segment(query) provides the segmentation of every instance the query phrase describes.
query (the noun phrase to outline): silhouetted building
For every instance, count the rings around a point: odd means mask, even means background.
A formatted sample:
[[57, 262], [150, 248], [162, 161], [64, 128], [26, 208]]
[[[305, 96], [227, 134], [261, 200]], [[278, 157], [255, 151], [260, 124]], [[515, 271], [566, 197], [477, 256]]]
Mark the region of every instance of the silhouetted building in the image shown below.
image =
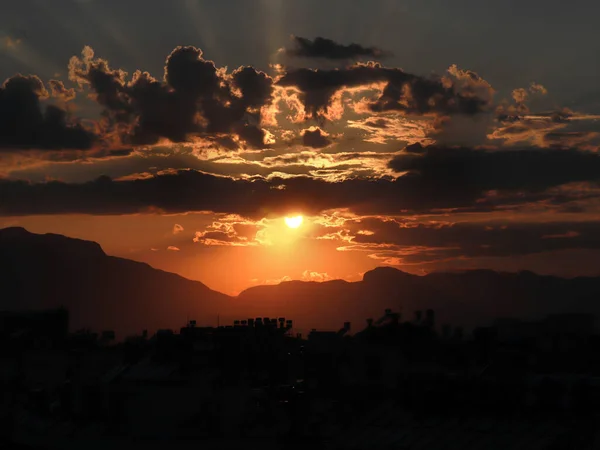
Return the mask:
[[65, 309], [55, 309], [57, 310], [37, 311], [11, 312], [0, 312], [0, 340], [18, 342], [31, 344], [35, 342], [39, 342], [43, 340], [47, 345], [56, 346], [63, 342], [67, 338], [69, 327], [69, 312]]

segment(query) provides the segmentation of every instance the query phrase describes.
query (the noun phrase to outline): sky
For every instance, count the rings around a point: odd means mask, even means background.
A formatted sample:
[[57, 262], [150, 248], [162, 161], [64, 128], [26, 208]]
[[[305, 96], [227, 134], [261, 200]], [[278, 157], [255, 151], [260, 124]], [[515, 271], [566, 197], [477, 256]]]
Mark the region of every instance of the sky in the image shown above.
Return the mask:
[[[0, 227], [21, 226], [38, 233], [58, 233], [99, 242], [108, 254], [129, 258], [200, 281], [230, 295], [249, 287], [289, 280], [322, 281], [333, 279], [360, 280], [365, 272], [382, 264], [412, 273], [483, 268], [506, 271], [528, 270], [567, 277], [600, 275], [600, 61], [596, 19], [600, 5], [592, 1], [509, 1], [277, 0], [70, 0], [10, 0], [3, 4], [0, 25], [0, 121]], [[303, 217], [297, 229], [287, 225], [285, 218]]]

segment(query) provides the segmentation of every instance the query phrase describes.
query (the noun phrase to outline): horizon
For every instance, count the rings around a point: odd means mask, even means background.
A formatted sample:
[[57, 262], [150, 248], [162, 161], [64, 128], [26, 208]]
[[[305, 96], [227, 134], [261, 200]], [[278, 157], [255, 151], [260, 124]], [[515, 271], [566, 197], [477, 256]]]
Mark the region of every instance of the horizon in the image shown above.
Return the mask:
[[203, 326], [213, 326], [249, 317], [286, 317], [295, 319], [294, 331], [304, 333], [311, 329], [338, 331], [341, 323], [362, 324], [388, 310], [408, 313], [429, 310], [436, 310], [442, 325], [460, 326], [464, 331], [486, 326], [500, 318], [524, 321], [538, 321], [545, 317], [568, 314], [600, 316], [597, 300], [600, 290], [600, 277], [557, 278], [528, 271], [511, 272], [485, 269], [442, 271], [421, 275], [410, 274], [388, 265], [376, 267], [362, 274], [359, 280], [279, 280], [275, 283], [252, 286], [235, 295], [220, 291], [205, 280], [190, 280], [178, 274], [154, 268], [150, 264], [110, 255], [98, 243], [52, 233], [34, 234], [21, 227], [0, 228], [0, 281], [4, 288], [3, 311], [22, 311], [64, 307], [70, 311], [73, 329], [112, 330], [122, 337], [142, 330], [177, 329], [192, 320]]
[[[532, 273], [537, 276], [546, 276], [566, 279], [581, 278], [600, 278], [600, 275], [566, 277], [562, 277], [558, 275], [539, 273], [527, 270], [506, 271], [482, 268], [464, 269], [439, 270], [426, 273], [412, 273], [390, 265], [380, 265], [372, 268], [366, 272], [359, 274], [359, 278], [355, 280], [349, 280], [341, 278], [321, 279], [308, 279], [304, 274], [298, 278], [293, 278], [289, 277], [269, 283], [257, 284], [253, 284], [236, 293], [231, 293], [220, 291], [211, 286], [209, 281], [205, 280], [196, 280], [177, 274], [188, 280], [201, 283], [211, 289], [231, 296], [236, 297], [253, 288], [264, 286], [277, 286], [286, 283], [294, 282], [307, 283], [326, 283], [340, 281], [348, 283], [354, 283], [364, 281], [364, 276], [369, 272], [380, 270], [378, 269], [389, 270], [414, 276], [423, 277], [436, 274], [466, 274], [470, 272], [490, 272], [502, 275], [520, 275], [524, 273]], [[22, 230], [29, 234], [33, 234], [41, 236], [46, 235], [52, 235], [77, 240], [81, 240], [98, 244], [106, 256], [110, 256], [122, 258], [121, 256], [109, 254], [103, 249], [101, 243], [95, 242], [55, 233], [34, 233], [22, 227], [8, 227], [4, 228], [0, 228], [0, 233], [6, 230], [12, 229], [21, 231]], [[146, 264], [155, 269], [161, 270], [144, 261], [139, 261], [132, 259], [132, 261], [138, 262]], [[169, 273], [175, 272], [165, 271]]]

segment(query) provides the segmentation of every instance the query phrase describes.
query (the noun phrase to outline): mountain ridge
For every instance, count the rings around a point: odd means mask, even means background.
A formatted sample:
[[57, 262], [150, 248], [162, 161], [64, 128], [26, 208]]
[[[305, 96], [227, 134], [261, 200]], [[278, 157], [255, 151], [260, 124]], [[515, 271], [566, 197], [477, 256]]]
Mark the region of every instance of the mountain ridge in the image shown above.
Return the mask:
[[214, 324], [220, 316], [224, 321], [252, 317], [287, 317], [296, 321], [302, 329], [317, 328], [337, 329], [343, 322], [352, 321], [360, 329], [368, 317], [377, 318], [387, 307], [401, 312], [410, 320], [415, 310], [434, 309], [440, 322], [470, 327], [489, 324], [494, 318], [510, 316], [534, 320], [550, 313], [573, 312], [600, 314], [600, 277], [561, 278], [524, 271], [513, 273], [483, 269], [460, 272], [436, 272], [425, 275], [415, 275], [390, 267], [379, 267], [365, 273], [361, 281], [332, 280], [324, 282], [287, 281], [276, 285], [264, 285], [251, 287], [232, 297], [211, 289], [201, 282], [188, 279], [177, 274], [156, 269], [145, 263], [107, 255], [98, 243], [54, 234], [33, 234], [20, 227], [0, 229], [0, 284], [5, 294], [0, 302], [0, 310], [40, 309], [64, 306], [69, 309], [73, 328], [115, 329], [120, 336], [141, 331], [181, 327], [190, 319], [197, 319], [199, 324]]

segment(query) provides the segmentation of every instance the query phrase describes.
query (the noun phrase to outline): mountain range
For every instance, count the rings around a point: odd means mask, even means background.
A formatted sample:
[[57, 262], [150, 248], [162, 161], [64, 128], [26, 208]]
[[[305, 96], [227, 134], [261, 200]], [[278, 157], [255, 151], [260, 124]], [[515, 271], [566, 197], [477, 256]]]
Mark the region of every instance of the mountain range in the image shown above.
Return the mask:
[[582, 277], [569, 279], [538, 275], [531, 272], [505, 273], [488, 270], [476, 270], [457, 273], [433, 273], [423, 276], [412, 275], [390, 267], [380, 267], [366, 273], [362, 281], [352, 282], [337, 280], [319, 283], [295, 281], [249, 288], [235, 298], [212, 290], [200, 282], [187, 279], [175, 274], [155, 269], [144, 263], [106, 255], [99, 244], [54, 234], [33, 234], [22, 228], [0, 229], [0, 310], [35, 310], [65, 307], [69, 310], [71, 329], [115, 330], [119, 338], [146, 330], [181, 327], [191, 318], [201, 324], [215, 324], [219, 316], [225, 324], [226, 318], [283, 317], [294, 320], [296, 328], [339, 329], [344, 322], [351, 321], [354, 331], [364, 328], [366, 318], [377, 319], [387, 307], [401, 312], [404, 319], [411, 319], [416, 310], [434, 309], [437, 323], [471, 327], [490, 324], [495, 318], [506, 317], [537, 319], [549, 314], [571, 312], [600, 314], [600, 277]]

